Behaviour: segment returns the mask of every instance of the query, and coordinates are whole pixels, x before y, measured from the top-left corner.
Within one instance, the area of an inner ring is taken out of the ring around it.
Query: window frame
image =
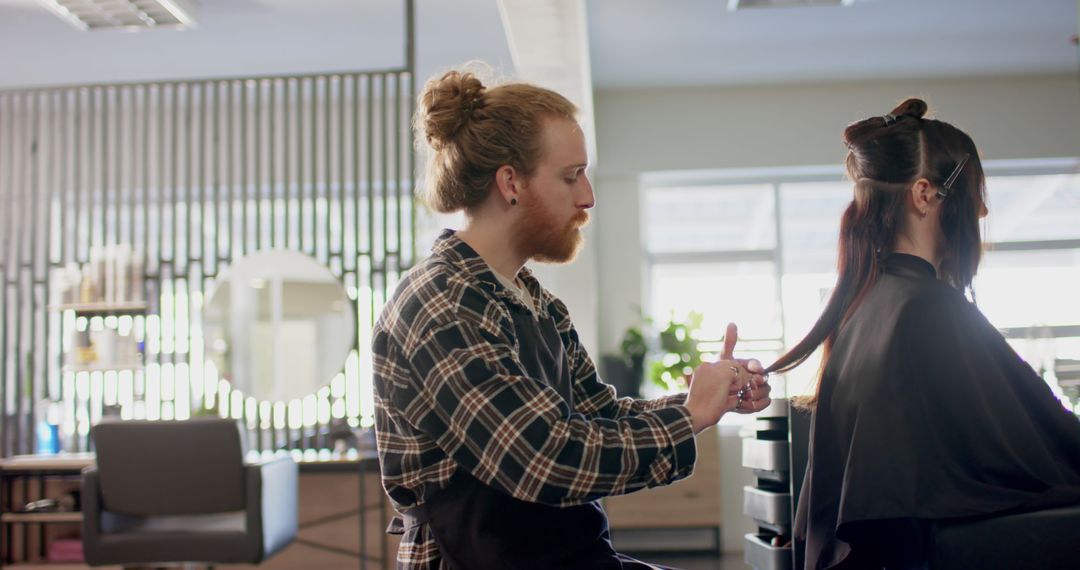
[[[772,261],[779,316],[780,339],[748,339],[751,343],[764,345],[778,343],[782,351],[786,349],[787,329],[783,282],[785,276],[783,226],[783,210],[785,206],[782,189],[785,184],[845,181],[845,174],[841,166],[806,166],[800,167],[751,168],[739,169],[653,172],[639,176],[640,248],[643,261],[642,306],[647,315],[656,315],[652,302],[654,275],[657,268],[669,264],[737,262],[742,261]],[[724,249],[653,252],[649,251],[650,211],[645,205],[650,193],[667,188],[720,187],[759,185],[769,186],[773,194],[773,220],[776,245],[772,248],[750,250],[740,249]],[[1080,175],[1080,158],[1064,157],[1060,158],[988,160],[982,163],[987,179],[1009,177],[1051,175]],[[1057,249],[1080,249],[1080,238],[1025,241],[1015,240],[985,243],[986,249],[999,252],[1043,251]],[[1052,338],[1067,338],[1080,336],[1080,323],[1051,327]],[[999,329],[1007,339],[1025,339],[1032,334],[1031,327],[1005,327]],[[703,348],[715,346],[718,339],[699,339]]]

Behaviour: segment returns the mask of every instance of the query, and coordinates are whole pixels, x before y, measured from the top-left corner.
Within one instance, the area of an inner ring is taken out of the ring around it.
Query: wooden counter
[[[239,565],[215,565],[216,568],[303,569],[320,570],[366,568],[394,568],[398,538],[386,535],[384,531],[393,513],[380,482],[377,457],[372,453],[333,454],[324,452],[301,454],[297,459],[299,470],[299,533],[292,544],[259,566]],[[59,485],[78,486],[78,477],[83,469],[95,465],[94,454],[59,454],[38,456],[17,456],[0,461],[0,472],[5,478],[26,477],[35,481],[48,479],[44,493],[51,495],[60,491]],[[14,544],[22,546],[22,532],[28,532],[29,552],[37,552],[37,525],[48,524],[68,533],[77,532],[81,526],[81,512],[69,513],[9,513],[2,515],[3,522],[13,524],[12,530],[24,527],[10,535]],[[13,485],[12,504],[22,504],[21,485]],[[48,565],[47,568],[89,568],[76,564],[62,566]],[[248,460],[255,461],[269,456],[249,453]],[[20,563],[10,568],[41,567],[41,562],[32,567]]]

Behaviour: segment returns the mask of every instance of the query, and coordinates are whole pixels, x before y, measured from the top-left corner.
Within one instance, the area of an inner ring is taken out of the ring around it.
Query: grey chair
[[[1080,567],[1080,504],[1031,512],[1023,512],[953,521],[945,521],[934,524],[931,532],[929,565],[930,569],[979,568],[1000,568],[1054,570],[1073,570]]]
[[[83,534],[85,559],[89,565],[149,565],[238,563],[257,564],[288,545],[297,533],[298,467],[288,456],[257,464],[244,464],[245,447],[240,426],[233,420],[210,418],[181,421],[105,421],[90,431],[97,453],[97,466],[83,471]]]

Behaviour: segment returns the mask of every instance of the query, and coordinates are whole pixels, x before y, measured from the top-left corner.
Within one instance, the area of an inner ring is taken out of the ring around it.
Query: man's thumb
[[[734,349],[738,339],[737,327],[735,323],[729,323],[727,326],[724,338],[723,350],[721,354],[721,360],[733,360]]]

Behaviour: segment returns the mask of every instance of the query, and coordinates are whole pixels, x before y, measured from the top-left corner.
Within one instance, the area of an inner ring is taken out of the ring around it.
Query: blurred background
[[[716,353],[729,320],[740,325],[739,353],[769,362],[808,331],[834,284],[837,224],[852,191],[842,172],[841,131],[852,121],[886,113],[906,96],[925,98],[934,115],[973,136],[988,176],[987,252],[975,284],[978,305],[1070,409],[1080,412],[1080,64],[1077,45],[1078,3],[1072,0],[666,0],[0,0],[0,261],[4,430],[0,455],[90,451],[89,428],[104,417],[168,420],[216,414],[244,421],[253,451],[310,458],[371,449],[370,325],[401,274],[425,255],[441,227],[461,227],[461,216],[436,216],[411,198],[424,154],[414,152],[409,122],[415,96],[428,77],[471,60],[485,61],[487,78],[521,79],[556,89],[578,104],[590,147],[597,204],[582,255],[572,265],[536,268],[542,283],[567,302],[586,346],[619,393],[653,396],[679,389],[682,369]],[[685,567],[744,567],[744,536],[761,526],[744,512],[744,491],[759,475],[744,465],[741,436],[752,436],[758,418],[724,417],[686,488],[614,500],[607,506],[618,545]],[[773,382],[776,399],[807,392],[818,367],[815,360]],[[364,552],[363,528],[343,531],[357,552]]]

